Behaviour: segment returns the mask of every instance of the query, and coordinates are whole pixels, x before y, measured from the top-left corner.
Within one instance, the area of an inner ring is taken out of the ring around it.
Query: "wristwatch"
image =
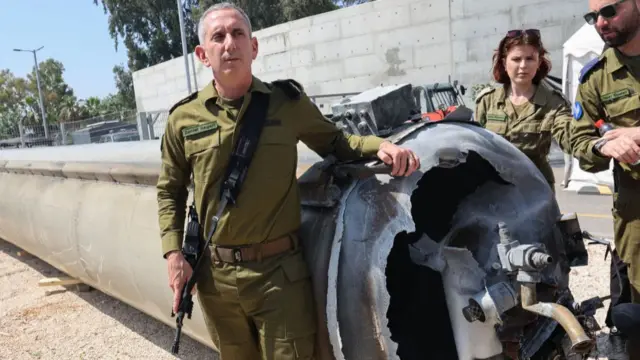
[[[602,139],[597,140],[594,145],[593,147],[593,151],[596,155],[600,156],[604,156],[600,151],[600,150],[608,141],[608,140],[604,138],[600,138]]]

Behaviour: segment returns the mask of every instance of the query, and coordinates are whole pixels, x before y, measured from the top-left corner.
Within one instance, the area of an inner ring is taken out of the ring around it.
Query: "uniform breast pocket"
[[[618,125],[625,126],[638,126],[640,123],[640,95],[635,94],[630,97],[622,98],[605,105],[606,110],[612,121]]]
[[[198,178],[205,174],[210,174],[216,169],[216,159],[218,155],[220,146],[220,134],[219,130],[215,130],[206,134],[206,135],[190,137],[185,139],[184,148],[185,146],[185,155],[191,164],[195,177]]]
[[[265,126],[263,130],[253,159],[251,165],[250,176],[255,175],[260,178],[260,185],[263,189],[264,196],[278,196],[277,192],[282,192],[290,185],[288,179],[295,174],[295,170],[297,158],[296,145],[296,138],[286,128],[279,126]],[[269,194],[269,188],[272,194]]]
[[[485,127],[488,130],[500,135],[504,136],[506,133],[507,129],[507,125],[506,121],[487,120]]]

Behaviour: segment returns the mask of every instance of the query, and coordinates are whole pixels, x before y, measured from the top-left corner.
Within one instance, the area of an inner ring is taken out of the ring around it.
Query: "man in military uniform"
[[[162,248],[168,266],[169,284],[174,293],[174,312],[177,308],[181,290],[192,270],[180,251],[183,234],[187,185],[193,175],[195,205],[205,229],[209,228],[219,202],[219,189],[239,130],[236,125],[248,126],[253,119],[243,118],[249,104],[261,94],[269,94],[267,118],[250,167],[236,203],[223,213],[211,241],[210,256],[198,277],[197,292],[210,335],[218,343],[223,360],[242,359],[313,359],[316,323],[309,272],[302,256],[296,232],[300,224],[300,202],[296,178],[297,156],[296,145],[299,139],[321,156],[332,154],[343,160],[377,157],[392,167],[391,176],[408,176],[420,166],[419,160],[413,152],[374,136],[352,136],[345,134],[324,117],[295,80],[264,83],[251,74],[251,65],[258,52],[258,41],[252,34],[249,18],[242,10],[228,3],[215,4],[203,14],[198,27],[200,44],[195,49],[196,55],[205,66],[212,68],[214,79],[205,88],[181,101],[171,108],[162,143],[162,166],[157,186]]]
[[[574,105],[571,129],[571,146],[574,156],[579,159],[581,169],[592,172],[604,171],[608,169],[610,160],[614,158],[614,190],[613,199],[614,237],[616,250],[621,260],[628,264],[628,275],[632,302],[640,304],[640,186],[640,165],[633,165],[640,157],[640,96],[640,0],[589,0],[589,7],[591,11],[585,15],[585,19],[589,24],[593,24],[608,48],[597,58],[585,65],[580,74],[580,82]],[[617,128],[608,132],[601,138],[594,124],[599,118]],[[627,349],[631,359],[640,359],[640,353],[635,345],[628,342]]]

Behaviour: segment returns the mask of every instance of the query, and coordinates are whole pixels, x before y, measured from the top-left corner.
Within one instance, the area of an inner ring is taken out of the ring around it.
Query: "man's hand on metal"
[[[613,158],[623,163],[633,164],[640,159],[640,146],[636,143],[632,137],[624,134],[618,136],[606,142],[599,150],[602,155]],[[605,136],[609,134],[608,131]]]
[[[377,155],[385,164],[392,166],[391,176],[409,176],[420,167],[420,161],[417,155],[411,150],[400,147],[388,141],[384,141],[380,146]]]
[[[177,313],[183,289],[185,285],[192,273],[192,269],[180,251],[172,251],[167,256],[167,262],[168,270],[169,286],[172,290],[174,295],[173,308],[174,313]],[[195,286],[192,291],[192,295],[195,294]]]

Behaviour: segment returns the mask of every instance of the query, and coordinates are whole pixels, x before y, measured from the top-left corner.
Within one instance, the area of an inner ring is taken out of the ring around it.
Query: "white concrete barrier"
[[[614,187],[613,180],[613,161],[611,161],[609,170],[595,173],[586,172],[580,169],[577,158],[573,158],[572,170],[568,186],[565,190],[576,192],[580,194],[591,194],[612,195]]]

